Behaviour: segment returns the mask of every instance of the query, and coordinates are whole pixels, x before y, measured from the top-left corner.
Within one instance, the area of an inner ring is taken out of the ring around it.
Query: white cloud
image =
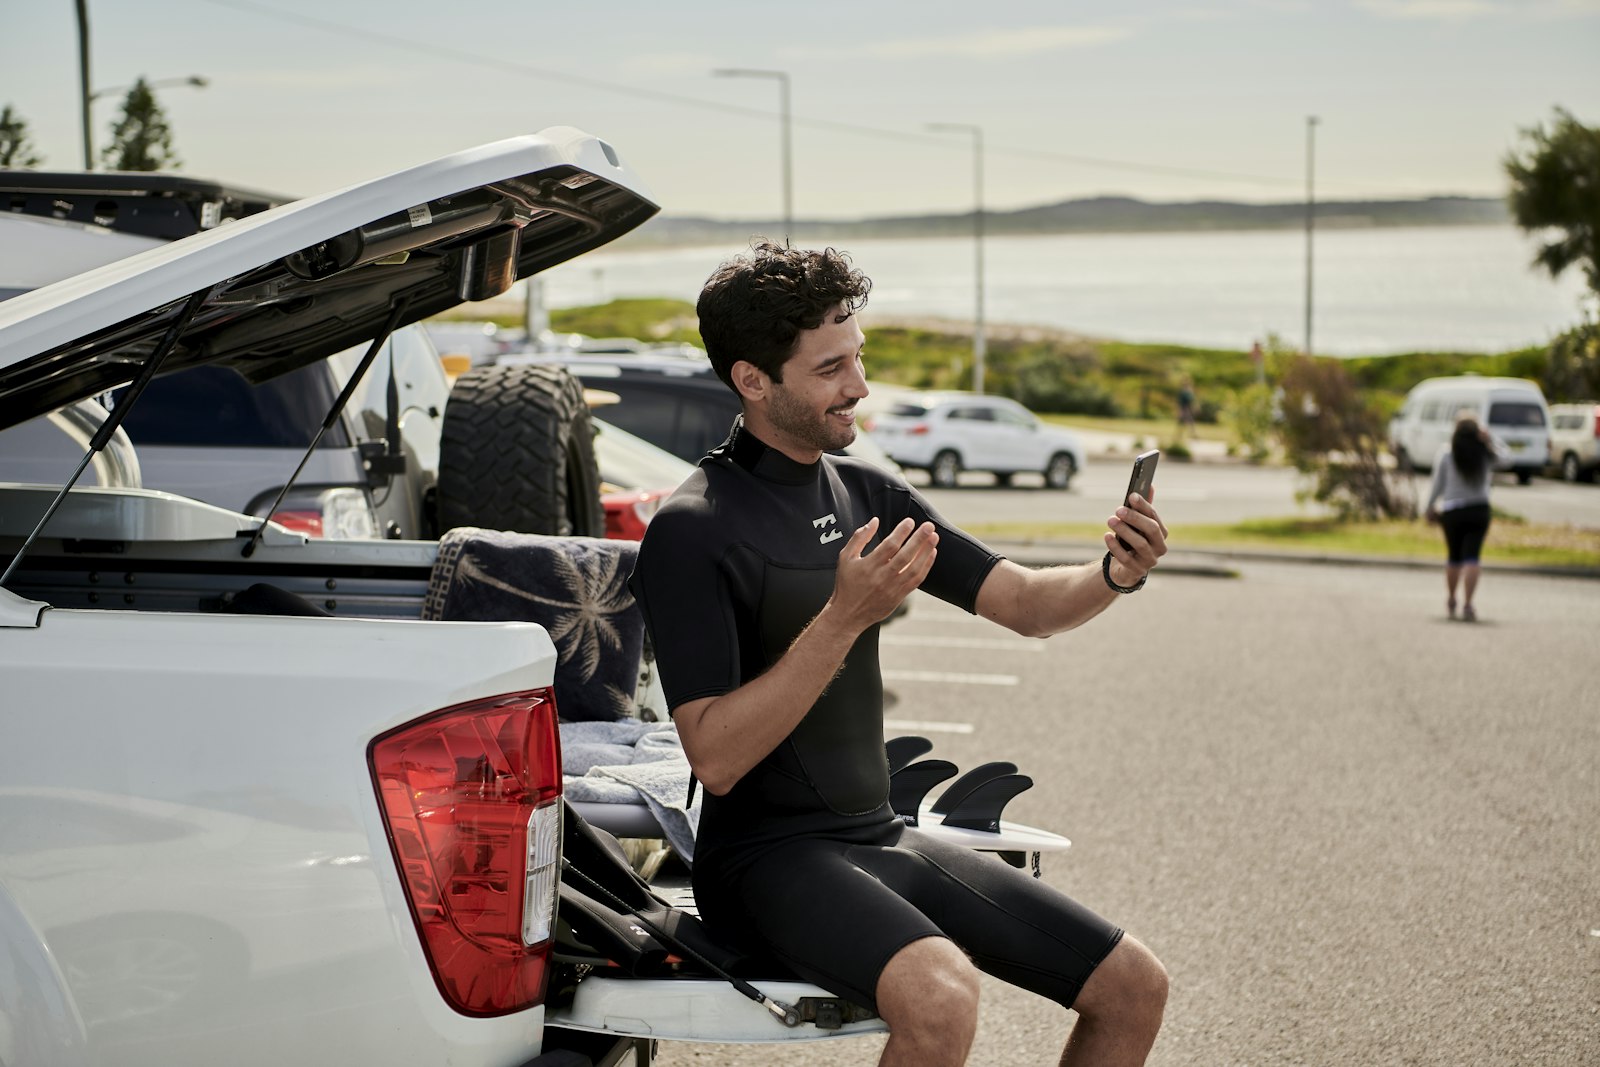
[[[1600,0],[1356,0],[1355,7],[1382,18],[1416,20],[1457,21],[1492,15],[1552,20],[1600,16]]]
[[[1455,21],[1473,18],[1494,13],[1498,5],[1488,0],[1357,0],[1356,7],[1382,18],[1413,20]]]
[[[881,59],[898,59],[936,57],[954,57],[996,59],[1079,48],[1098,47],[1131,37],[1133,31],[1127,27],[1045,26],[980,32],[916,39],[903,39],[861,44],[847,50],[850,54]]]

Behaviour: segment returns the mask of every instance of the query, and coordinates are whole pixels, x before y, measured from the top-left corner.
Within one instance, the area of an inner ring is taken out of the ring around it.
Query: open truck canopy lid
[[[196,293],[205,295],[181,339],[162,364],[165,372],[203,364],[231,366],[252,381],[265,380],[373,338],[391,319],[397,327],[504,291],[510,284],[610,241],[643,223],[658,210],[637,178],[606,143],[573,128],[553,127],[540,133],[496,142],[319,197],[289,203],[0,302],[0,429],[130,382]]]

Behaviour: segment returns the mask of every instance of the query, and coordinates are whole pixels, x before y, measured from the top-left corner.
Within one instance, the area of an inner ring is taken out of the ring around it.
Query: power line
[[[202,0],[209,4],[428,56],[576,86],[615,95],[769,121],[775,117],[771,111],[687,95],[627,85],[468,51],[437,42],[424,42],[366,27],[357,27],[314,16],[287,11],[251,0]],[[989,153],[1098,169],[1246,183],[1298,189],[1302,179],[1231,172],[1076,155],[1041,149],[992,144],[985,147]],[[817,130],[846,133],[933,147],[950,148],[948,139],[914,132],[797,115],[790,118],[793,124]],[[1324,183],[1377,192],[1376,187],[1346,182]]]

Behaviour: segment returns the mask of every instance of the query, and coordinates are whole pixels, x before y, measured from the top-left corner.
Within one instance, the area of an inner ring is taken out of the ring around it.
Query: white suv
[[[1600,465],[1600,404],[1586,403],[1551,404],[1550,456],[1552,464],[1558,468],[1563,479],[1569,482],[1592,482]]]
[[[1078,438],[1070,432],[1044,424],[1020,404],[1007,398],[956,392],[905,394],[897,397],[887,410],[870,421],[867,428],[892,459],[904,467],[928,470],[933,485],[944,488],[956,486],[959,473],[967,469],[993,472],[1001,484],[1009,484],[1013,475],[1025,472],[1040,472],[1047,487],[1065,489],[1084,464],[1084,450]]]

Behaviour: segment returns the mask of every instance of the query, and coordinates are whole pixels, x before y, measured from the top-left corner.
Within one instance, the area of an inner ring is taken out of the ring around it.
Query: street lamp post
[[[712,72],[714,76],[771,78],[778,81],[780,89],[781,135],[781,155],[784,227],[786,242],[793,230],[791,133],[790,88],[789,75],[781,70],[741,69],[717,69]]]
[[[983,187],[983,135],[981,126],[973,124],[951,123],[934,123],[928,126],[929,130],[964,132],[970,134],[973,140],[975,269],[975,304],[973,390],[979,394],[984,394],[984,374],[986,351],[985,324],[985,294],[984,244],[985,218]]]
[[[1316,116],[1307,116],[1306,165],[1306,251],[1304,329],[1304,351],[1309,357],[1312,353],[1313,291],[1313,243],[1314,221],[1314,133],[1319,120]]]

